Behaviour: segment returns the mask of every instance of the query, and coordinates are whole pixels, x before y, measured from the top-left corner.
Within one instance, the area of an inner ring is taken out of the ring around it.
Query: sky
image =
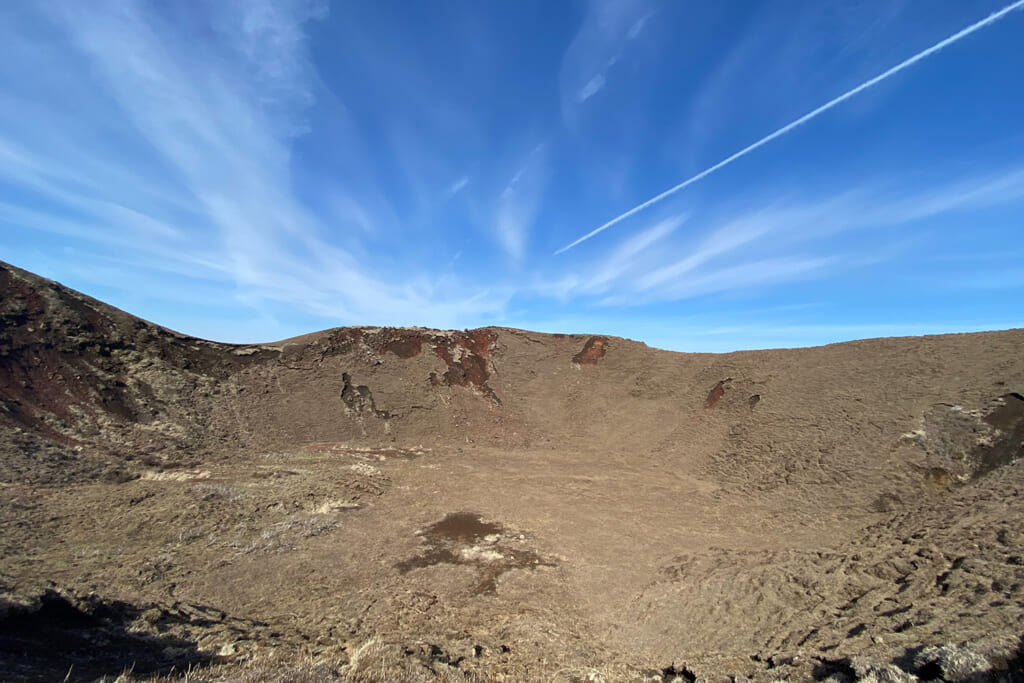
[[[858,338],[1024,328],[1024,2],[973,0],[722,0],[465,1],[175,0],[16,0],[0,3],[0,259],[53,279],[161,325],[220,342],[267,342],[341,324],[456,328],[498,325],[552,332],[610,334],[684,352],[815,345]]]

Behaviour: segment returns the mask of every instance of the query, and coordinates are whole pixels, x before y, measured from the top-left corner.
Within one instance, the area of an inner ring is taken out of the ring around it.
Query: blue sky
[[[539,330],[617,334],[666,348],[697,351],[808,345],[865,337],[1024,327],[1024,10],[1013,10],[559,254],[579,238],[1008,5],[1008,1],[874,0],[773,1],[415,2],[16,0],[0,4],[0,257],[184,333],[231,342],[269,341],[335,325],[513,326]]]

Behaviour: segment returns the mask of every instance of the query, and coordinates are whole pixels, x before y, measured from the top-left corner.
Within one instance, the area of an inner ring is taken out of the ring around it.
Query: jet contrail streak
[[[1019,0],[954,34],[832,100],[739,151],[692,177],[631,209],[611,220],[555,252],[556,255],[563,253],[633,215],[659,202],[773,140],[785,134],[828,110],[967,36],[998,21],[1013,11],[1024,8],[1024,0]]]

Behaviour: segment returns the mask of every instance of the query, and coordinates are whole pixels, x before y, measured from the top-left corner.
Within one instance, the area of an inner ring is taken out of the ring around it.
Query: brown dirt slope
[[[181,336],[9,265],[0,264],[0,654],[8,678],[91,680],[134,666],[133,677],[197,667],[210,680],[255,680],[299,671],[310,680],[801,680],[988,680],[1017,676],[1024,623],[1024,445],[1024,331],[862,341],[807,349],[709,354],[668,353],[622,338],[540,334],[498,327],[458,332],[410,328],[338,328],[275,343],[232,346]]]

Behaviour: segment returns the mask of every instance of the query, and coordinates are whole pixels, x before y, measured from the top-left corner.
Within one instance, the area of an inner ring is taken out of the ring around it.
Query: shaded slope
[[[225,346],[185,337],[141,320],[88,297],[8,265],[0,264],[0,426],[8,436],[2,454],[7,475],[28,481],[73,481],[123,469],[126,460],[145,458],[170,458],[203,443],[208,419],[208,397],[218,391],[218,384],[242,364]],[[48,467],[56,459],[58,468]]]

